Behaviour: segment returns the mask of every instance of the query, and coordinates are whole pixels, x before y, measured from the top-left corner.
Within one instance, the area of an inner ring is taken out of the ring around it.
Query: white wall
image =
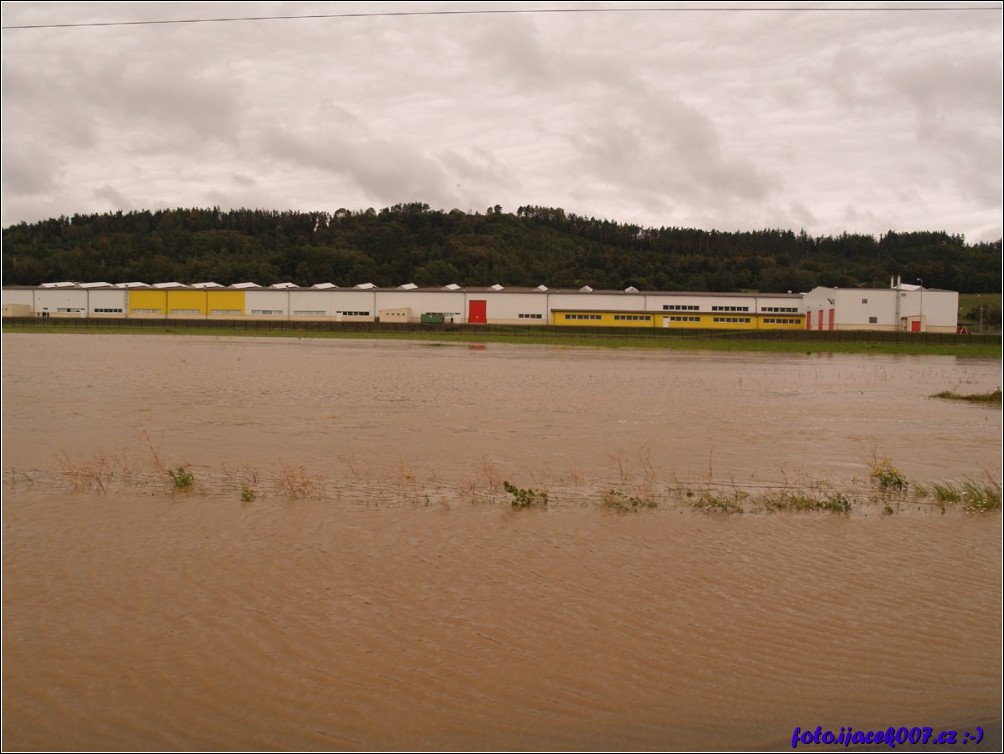
[[[35,309],[36,313],[48,310],[50,317],[81,317],[80,312],[86,312],[88,303],[86,290],[65,288],[58,289],[35,289]]]
[[[97,317],[107,317],[111,318],[128,316],[128,294],[126,290],[120,289],[90,289],[87,293],[89,315]],[[100,310],[118,310],[116,311],[98,311]]]

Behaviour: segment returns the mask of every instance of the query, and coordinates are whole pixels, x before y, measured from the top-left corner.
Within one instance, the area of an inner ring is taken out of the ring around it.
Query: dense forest
[[[938,232],[892,232],[879,237],[853,234],[819,237],[776,228],[740,233],[664,227],[656,229],[578,216],[557,208],[527,206],[506,214],[499,205],[478,213],[432,211],[426,204],[411,203],[378,210],[319,212],[284,212],[257,210],[184,209],[82,215],[14,225],[3,230],[2,273],[3,285],[32,285],[60,281],[231,283],[250,281],[265,285],[286,281],[308,286],[316,283],[437,286],[453,283],[469,286],[491,285],[615,289],[717,291],[759,290],[765,292],[806,291],[817,285],[848,287],[886,287],[893,275],[931,287],[972,293],[1001,290],[1001,241],[968,245],[962,236]]]

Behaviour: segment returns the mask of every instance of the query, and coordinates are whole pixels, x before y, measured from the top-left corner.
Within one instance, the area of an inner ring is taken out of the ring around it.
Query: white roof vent
[[[406,283],[399,286],[400,289],[407,290],[413,290],[417,289],[417,285],[413,283]]]
[[[104,287],[112,287],[109,283],[105,282],[92,282],[88,283],[80,283],[79,287],[84,289]]]
[[[77,284],[73,282],[67,281],[65,282],[45,283],[40,287],[49,289],[58,288],[64,288],[75,287]]]
[[[327,283],[318,283],[313,285],[312,288],[321,290],[325,290],[337,288],[339,287],[335,284],[329,282]]]
[[[625,289],[626,294],[627,293],[639,293],[639,291],[636,287],[632,286],[630,286]]]
[[[211,289],[222,288],[223,286],[215,282],[205,282],[201,283],[192,284],[191,288],[204,289]]]
[[[490,285],[490,290],[496,291],[496,292],[504,290],[504,286],[500,285],[502,284],[495,284],[491,286]]]
[[[285,282],[281,283],[276,283],[269,287],[275,289],[289,289],[299,287],[295,283],[289,282]]]
[[[587,285],[585,285],[579,289],[580,294],[581,293],[589,293],[593,292],[593,288]]]
[[[153,287],[160,289],[167,289],[180,288],[187,287],[182,284],[178,282],[173,281],[171,282],[155,283]]]
[[[457,284],[453,283],[445,285],[443,289],[454,291],[460,290],[461,288],[462,287]]]
[[[368,283],[360,283],[354,287],[358,289],[369,290],[376,288],[375,284],[366,282]]]
[[[116,287],[125,289],[140,288],[146,288],[150,287],[149,284],[142,282],[130,282],[126,283],[121,283],[116,285]]]
[[[231,288],[238,289],[244,289],[257,288],[261,287],[257,283],[251,282],[245,282],[241,283],[232,284]]]
[[[536,287],[535,290],[542,292],[544,292],[548,291],[548,287],[542,284]]]

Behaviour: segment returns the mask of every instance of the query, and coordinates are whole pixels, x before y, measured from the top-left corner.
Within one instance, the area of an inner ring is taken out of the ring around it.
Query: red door
[[[919,320],[914,320],[910,322],[911,326],[911,332],[919,333],[921,330],[921,324]]]
[[[828,329],[831,331],[835,329],[835,310],[830,308],[828,315]]]
[[[469,305],[468,324],[487,324],[486,300],[469,300]]]
[[[817,324],[817,330],[823,331],[824,327],[824,310],[820,309],[817,316],[818,323]]]

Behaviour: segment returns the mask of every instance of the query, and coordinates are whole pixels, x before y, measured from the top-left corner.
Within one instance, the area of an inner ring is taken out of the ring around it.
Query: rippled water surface
[[[794,727],[876,729],[892,725],[984,727],[989,747],[999,746],[1001,698],[1001,515],[938,509],[924,496],[899,496],[890,506],[868,486],[869,463],[887,457],[912,481],[1001,480],[1001,410],[931,399],[937,391],[984,392],[1000,385],[1000,362],[927,357],[651,353],[494,345],[481,348],[316,340],[236,340],[180,337],[3,335],[3,743],[5,749],[664,749],[789,748]],[[706,514],[687,505],[704,491],[775,486],[835,485],[854,501],[852,513]],[[549,492],[547,510],[511,510],[502,480]],[[610,489],[654,500],[659,507],[623,514],[602,504]],[[182,466],[194,476],[191,490],[174,491],[165,472]]]

